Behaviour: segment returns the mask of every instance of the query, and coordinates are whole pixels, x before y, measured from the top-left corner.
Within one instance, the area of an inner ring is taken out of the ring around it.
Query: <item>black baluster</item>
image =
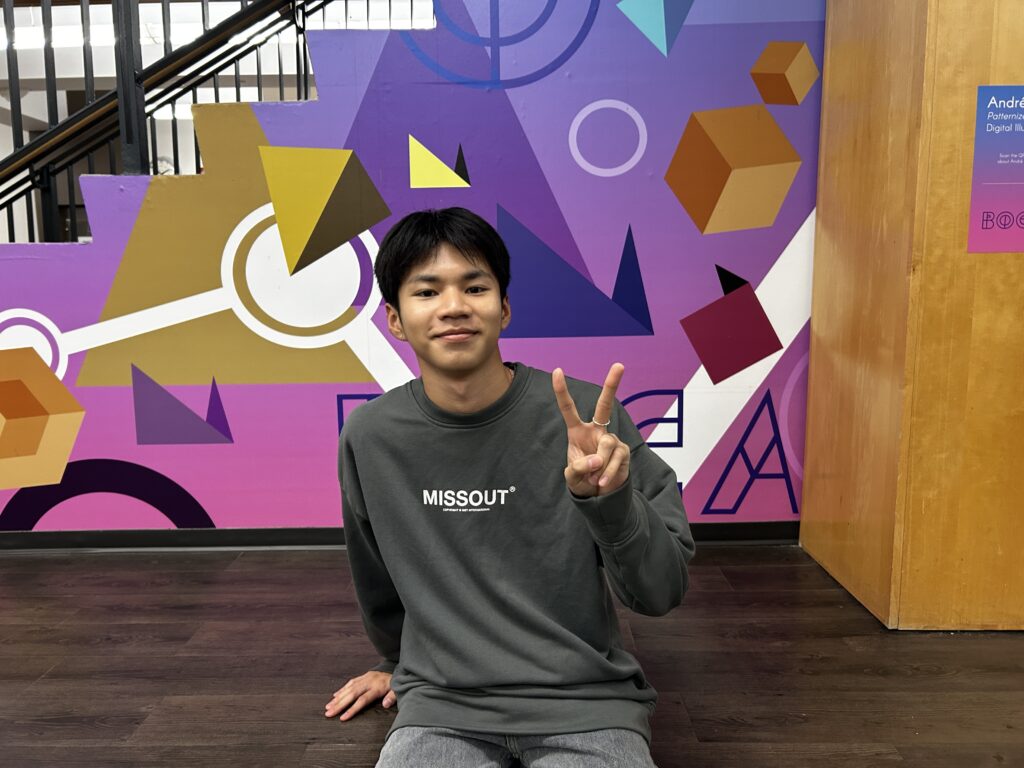
[[[281,46],[281,36],[279,32],[275,37],[276,41],[278,72],[279,94],[279,101],[284,101],[285,99],[284,87],[283,56]]]
[[[28,228],[29,242],[32,243],[36,242],[35,224],[34,219],[35,214],[32,197],[33,190],[31,186],[24,194]]]
[[[200,173],[201,169],[201,163],[200,146],[198,140],[198,135],[195,129],[195,125],[193,121],[193,133],[195,159],[194,164],[196,174]],[[192,94],[192,103],[197,104],[198,102],[197,89],[193,87]],[[193,110],[193,118],[194,120],[195,110]]]
[[[46,92],[48,123],[49,127],[55,126],[59,122],[57,96],[57,89],[54,53],[52,43],[52,0],[42,0],[41,6],[44,37],[44,71]]]
[[[151,153],[151,174],[155,176],[159,174],[158,159],[157,134],[157,122],[155,114],[148,119],[149,126]]]
[[[68,190],[69,206],[68,206],[71,242],[78,242],[77,210],[75,187],[74,164],[71,164],[66,170],[68,181]]]
[[[173,48],[171,37],[171,27],[172,29],[171,17],[170,0],[161,0],[162,28],[164,43],[164,56],[168,55],[172,52]]]
[[[171,113],[172,117],[171,121],[172,133],[172,148],[173,166],[175,175],[180,175],[179,145],[178,130],[178,124],[176,116],[176,104],[173,100],[170,104]]]
[[[4,24],[7,42],[6,54],[11,107],[11,120],[13,145],[16,150],[24,145],[22,119],[20,85],[17,53],[14,46],[15,32],[13,0],[3,0],[4,18]]]
[[[81,0],[81,19],[83,34],[83,67],[86,105],[96,100],[92,47],[91,40],[91,24],[89,0]]]

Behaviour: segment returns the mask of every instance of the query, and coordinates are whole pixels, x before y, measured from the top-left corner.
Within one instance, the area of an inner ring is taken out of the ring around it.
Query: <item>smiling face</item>
[[[434,373],[461,378],[496,362],[500,364],[498,341],[500,333],[510,323],[511,313],[507,296],[502,300],[498,281],[483,258],[473,262],[449,244],[442,243],[433,256],[412,267],[403,279],[398,291],[400,312],[388,303],[386,307],[389,331],[397,338],[409,342],[417,356],[421,369],[430,368]]]

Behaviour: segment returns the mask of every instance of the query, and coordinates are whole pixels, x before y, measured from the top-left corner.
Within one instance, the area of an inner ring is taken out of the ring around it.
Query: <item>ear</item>
[[[389,331],[397,340],[407,341],[398,310],[389,304],[385,304],[387,319],[387,323]]]
[[[502,301],[502,311],[501,330],[505,330],[511,321],[511,309],[508,295],[506,295]]]

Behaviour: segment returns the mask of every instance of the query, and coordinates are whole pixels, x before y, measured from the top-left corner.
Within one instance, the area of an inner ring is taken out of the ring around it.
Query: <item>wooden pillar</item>
[[[1024,20],[1020,0],[828,0],[825,51],[801,545],[882,622],[895,628],[1024,629],[1024,253],[967,253],[978,85],[1024,85]]]

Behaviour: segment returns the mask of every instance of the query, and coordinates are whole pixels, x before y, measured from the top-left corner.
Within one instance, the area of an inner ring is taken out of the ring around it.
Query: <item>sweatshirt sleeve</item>
[[[364,627],[371,642],[384,659],[371,670],[392,673],[398,664],[405,610],[377,544],[364,503],[354,454],[343,430],[339,450],[339,476],[342,492],[344,531],[350,569]]]
[[[621,487],[606,495],[582,499],[566,491],[579,511],[584,515],[589,529],[600,551],[610,585],[623,604],[637,613],[654,616],[664,615],[681,603],[688,587],[688,565],[695,552],[695,545],[682,503],[674,471],[649,447],[621,404],[617,402],[609,430],[630,446],[631,452],[629,477]]]

